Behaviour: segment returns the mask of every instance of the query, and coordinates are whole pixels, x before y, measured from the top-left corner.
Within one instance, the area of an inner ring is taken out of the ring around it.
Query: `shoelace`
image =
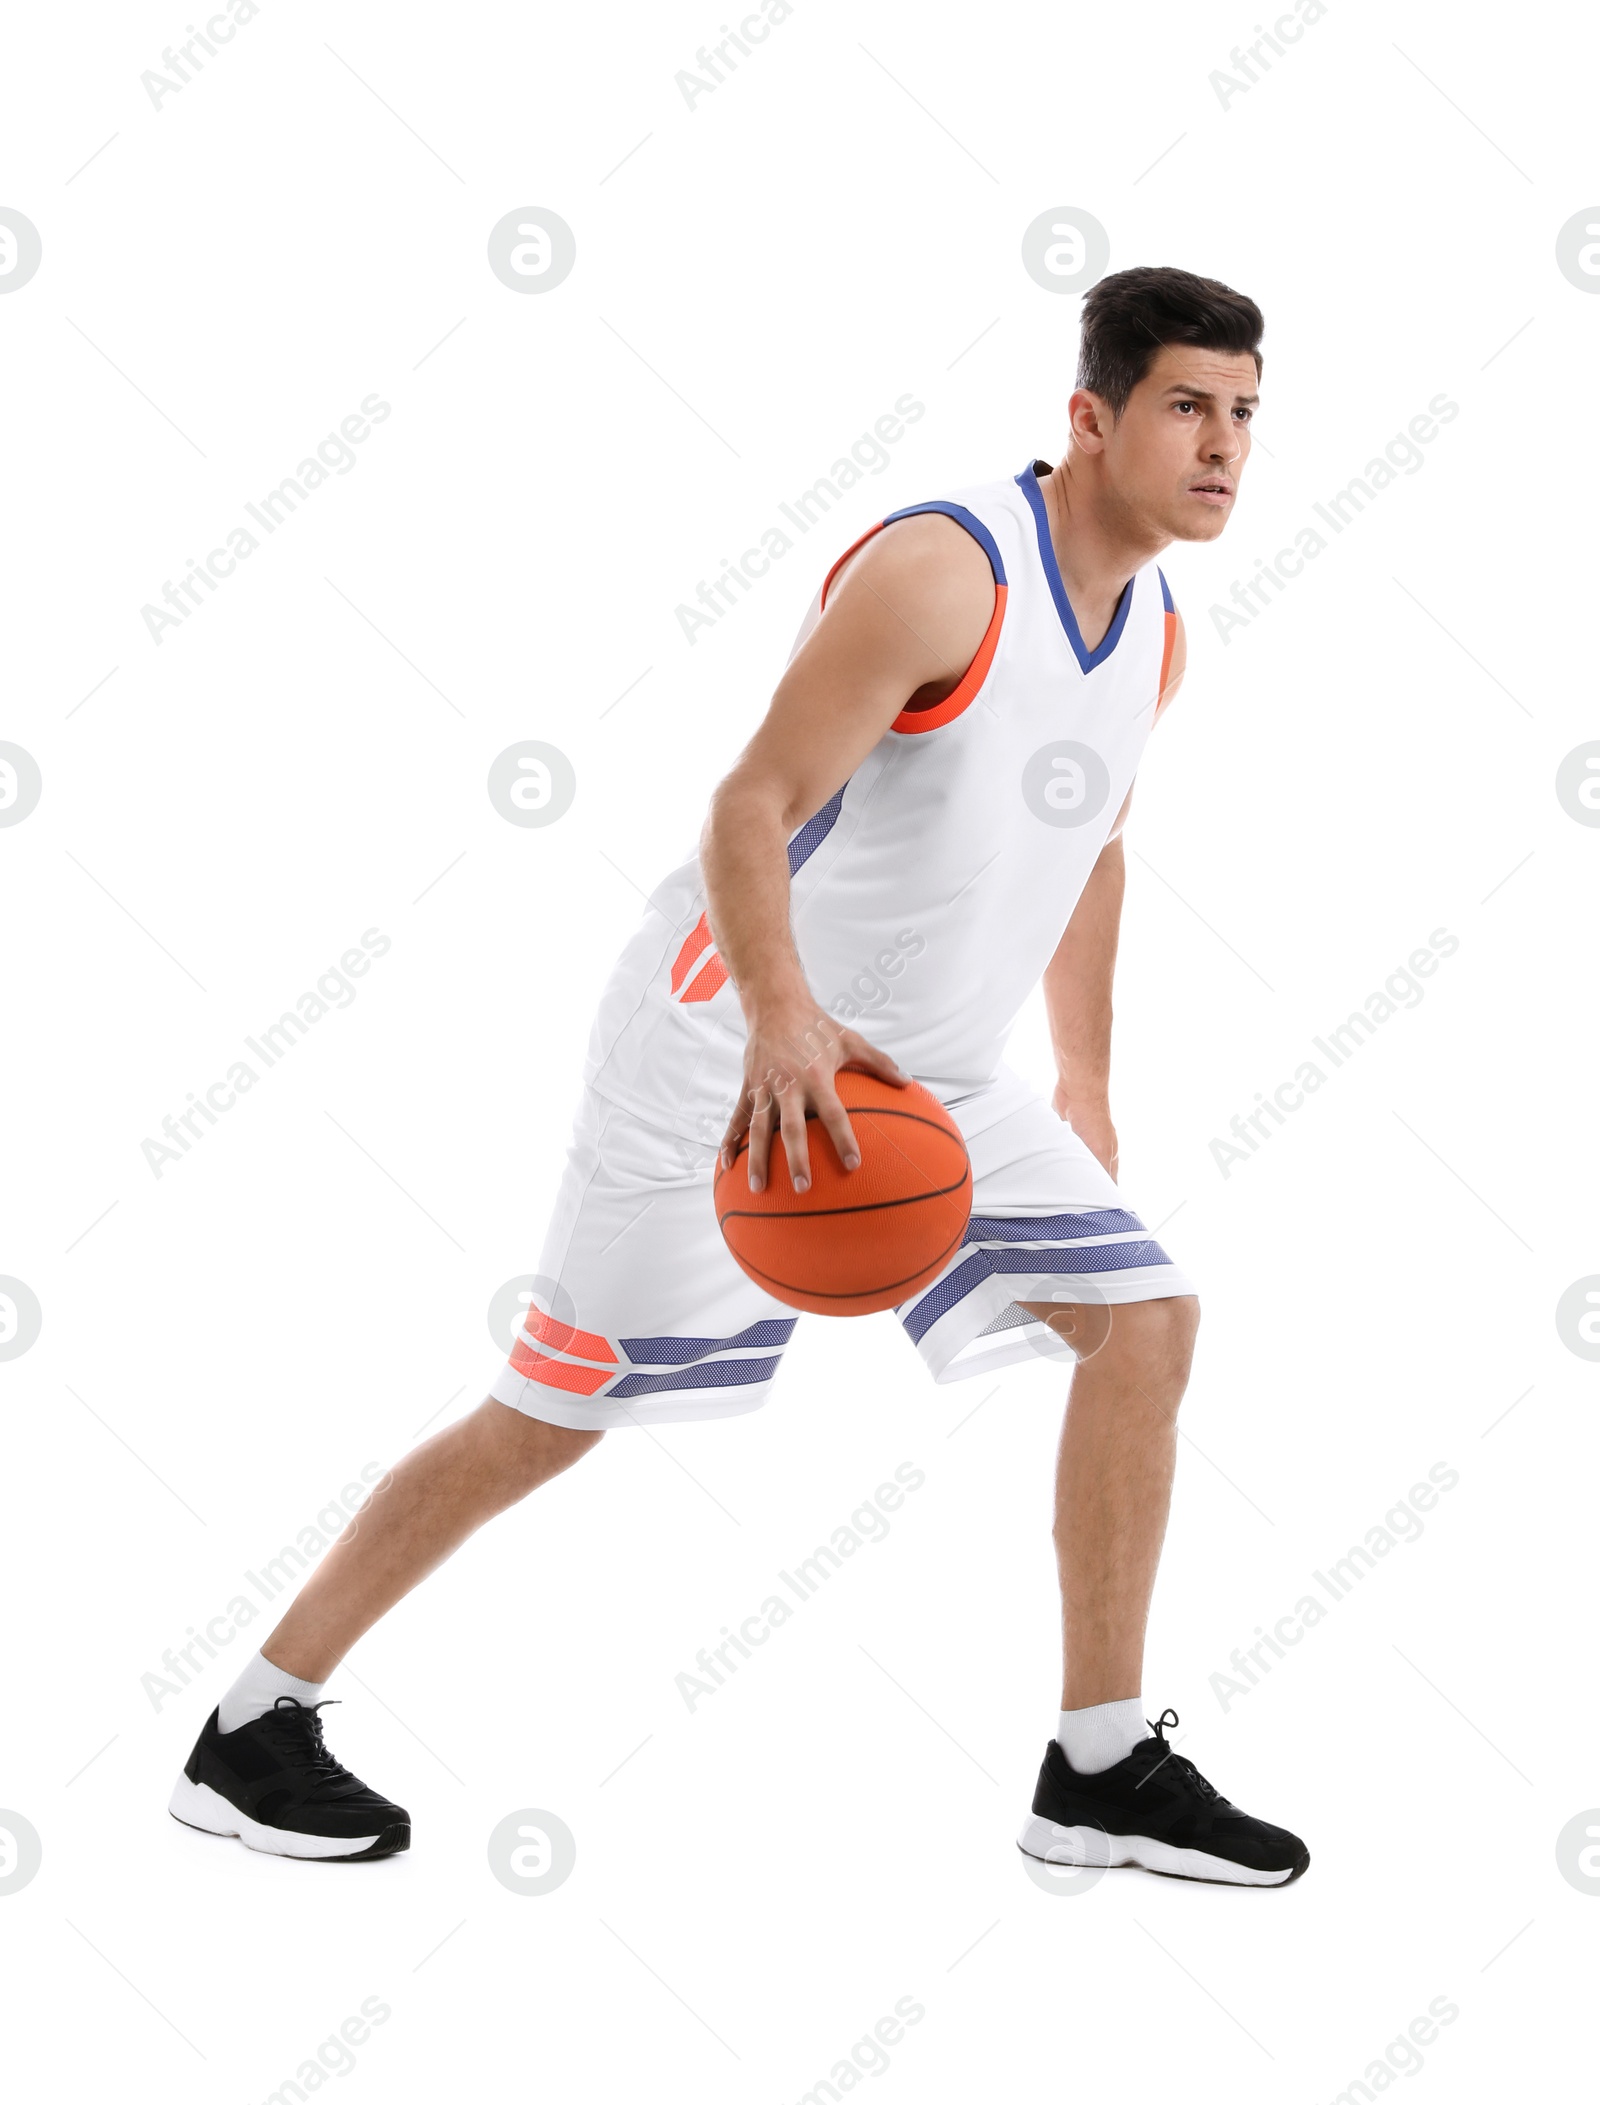
[[[1175,1729],[1180,1721],[1178,1713],[1169,1707],[1156,1721],[1148,1721],[1155,1736],[1165,1750],[1161,1760],[1148,1773],[1152,1776],[1169,1762],[1174,1764],[1202,1798],[1220,1801],[1221,1795],[1189,1758],[1182,1755],[1171,1746],[1166,1737],[1167,1728]]]
[[[314,1796],[321,1797],[336,1786],[361,1787],[358,1779],[326,1749],[319,1709],[340,1699],[322,1699],[316,1705],[304,1705],[291,1696],[279,1696],[273,1708],[260,1716],[259,1726],[291,1755],[295,1765],[310,1772]]]

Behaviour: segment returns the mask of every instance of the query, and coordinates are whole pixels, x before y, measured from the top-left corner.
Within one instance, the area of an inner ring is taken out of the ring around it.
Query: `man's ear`
[[[1068,420],[1073,442],[1085,455],[1102,452],[1115,419],[1109,405],[1102,398],[1083,388],[1076,388],[1068,400]]]

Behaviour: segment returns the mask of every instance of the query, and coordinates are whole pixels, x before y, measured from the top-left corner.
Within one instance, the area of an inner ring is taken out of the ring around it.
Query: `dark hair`
[[[1253,354],[1258,381],[1263,363],[1259,345],[1265,324],[1255,302],[1219,281],[1171,267],[1138,266],[1100,278],[1084,298],[1076,385],[1101,397],[1120,418],[1135,387],[1147,375],[1157,350],[1166,345],[1185,344],[1211,351]]]

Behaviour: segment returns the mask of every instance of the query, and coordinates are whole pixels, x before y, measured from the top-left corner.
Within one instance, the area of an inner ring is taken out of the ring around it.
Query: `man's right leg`
[[[490,1398],[467,1416],[412,1450],[378,1486],[315,1570],[261,1649],[265,1658],[282,1671],[306,1682],[322,1683],[361,1636],[485,1522],[567,1468],[602,1439],[600,1431],[574,1430],[540,1420]]]
[[[254,1849],[292,1857],[340,1861],[387,1856],[410,1846],[410,1819],[404,1808],[366,1786],[331,1755],[324,1742],[319,1711],[320,1685],[361,1635],[484,1522],[563,1470],[601,1439],[599,1430],[574,1431],[537,1419],[490,1397],[467,1417],[413,1450],[375,1489],[312,1575],[289,1611],[208,1720],[175,1786],[168,1808],[176,1819],[210,1834],[239,1837]]]
[[[721,1238],[711,1197],[717,1147],[690,1143],[586,1089],[540,1260],[506,1363],[479,1409],[414,1450],[373,1492],[208,1721],[175,1787],[170,1809],[179,1821],[278,1854],[331,1858],[387,1855],[410,1846],[410,1816],[338,1765],[323,1742],[319,1711],[323,1683],[357,1639],[488,1518],[570,1465],[610,1428],[742,1414],[762,1404],[799,1318],[742,1273]]]

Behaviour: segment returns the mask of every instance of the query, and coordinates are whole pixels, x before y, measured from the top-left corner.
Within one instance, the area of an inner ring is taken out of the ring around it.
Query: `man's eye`
[[[1253,410],[1246,408],[1236,412],[1244,422],[1249,422],[1253,420]]]

